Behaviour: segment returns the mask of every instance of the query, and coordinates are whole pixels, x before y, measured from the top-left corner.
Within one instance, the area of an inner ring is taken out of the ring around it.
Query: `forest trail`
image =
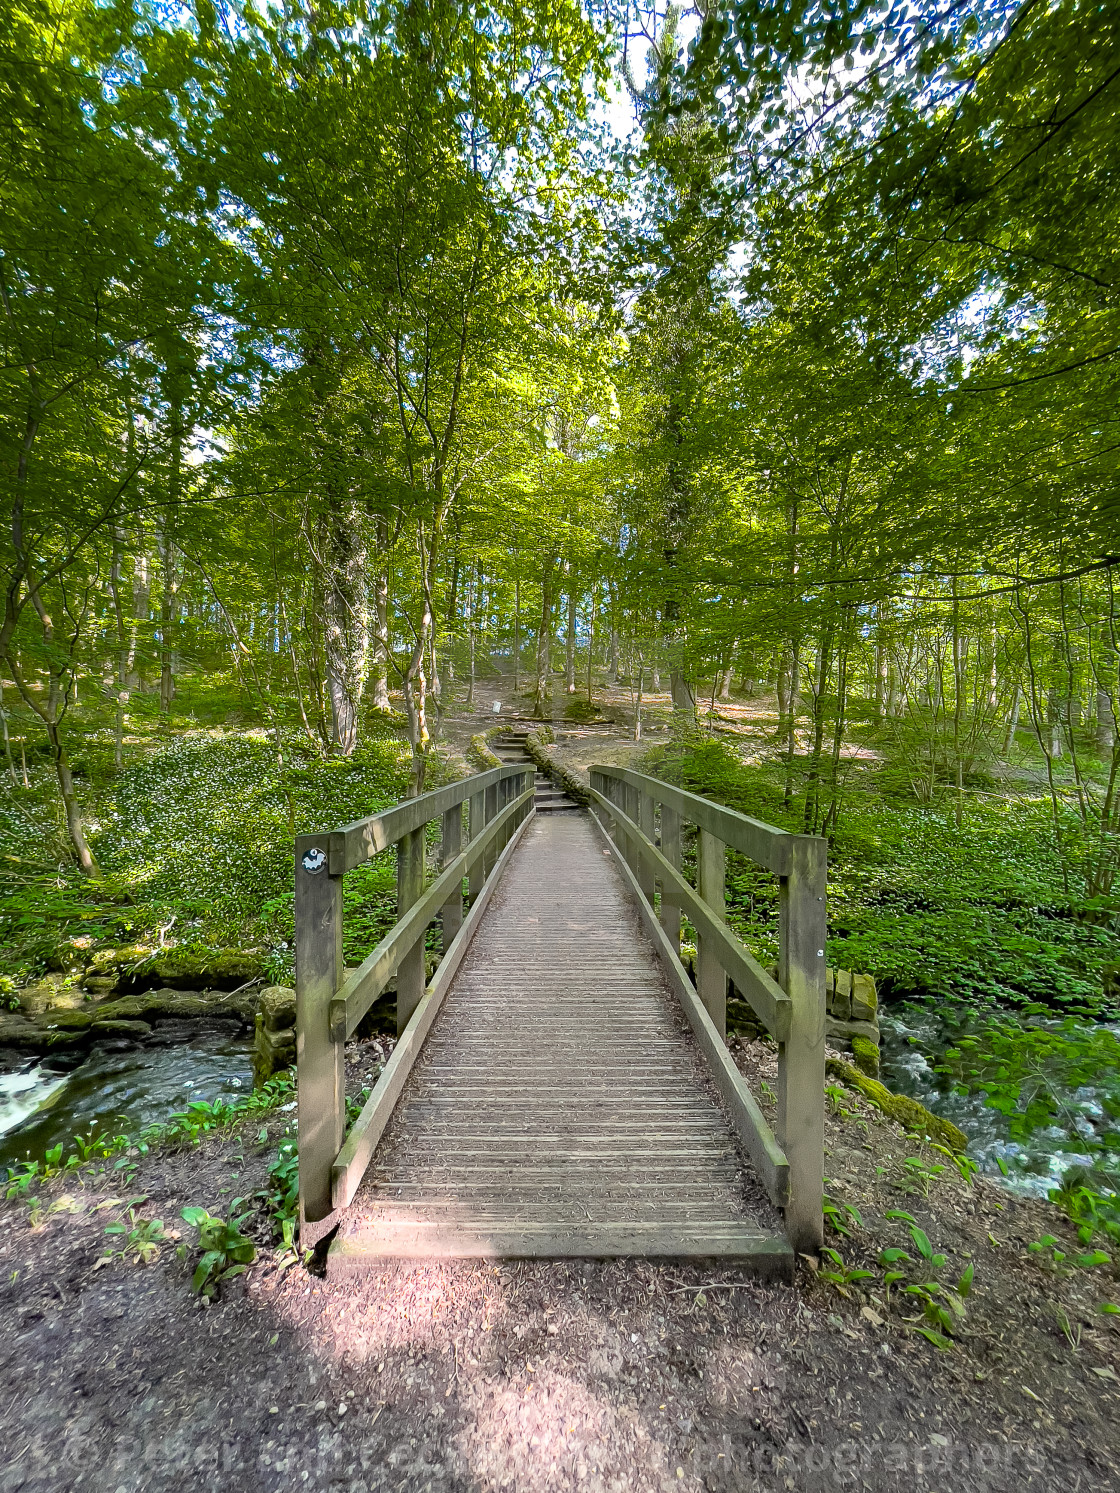
[[[384,1140],[331,1248],[330,1274],[350,1273],[384,1257],[683,1256],[737,1258],[767,1273],[788,1273],[793,1259],[778,1216],[748,1172],[679,1008],[611,856],[584,813],[538,817],[517,847],[406,1087]]]

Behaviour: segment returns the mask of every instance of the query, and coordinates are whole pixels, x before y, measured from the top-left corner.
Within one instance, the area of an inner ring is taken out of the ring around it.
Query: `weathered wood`
[[[345,1120],[345,1080],[342,1049],[329,1039],[329,1010],[342,970],[342,881],[328,872],[327,836],[304,835],[295,840],[295,918],[297,1030],[299,1193],[301,1227],[322,1221],[332,1213],[330,1171],[343,1135]]]
[[[785,1206],[789,1190],[789,1164],[785,1154],[729,1053],[723,1040],[688,979],[673,948],[623,859],[618,857],[619,867],[635,898],[644,924],[652,938],[677,996],[684,1010],[743,1143],[771,1199],[779,1206]]]
[[[389,1254],[619,1254],[718,1255],[788,1272],[791,1254],[765,1204],[755,1214],[743,1193],[730,1120],[709,1097],[698,1052],[683,1030],[654,953],[643,938],[611,856],[586,816],[535,818],[494,891],[493,900],[400,1098],[372,1166],[342,1221],[328,1269],[349,1269]]]
[[[488,826],[496,817],[498,810],[498,783],[494,782],[485,789],[485,803],[484,816],[485,822]],[[484,862],[485,875],[489,877],[498,855],[498,849],[492,840],[488,848]]]
[[[462,848],[463,813],[461,803],[445,812],[442,818],[440,860],[441,873],[460,855]],[[461,875],[454,889],[442,906],[441,912],[442,932],[442,948],[445,953],[462,925],[463,912],[462,881]]]
[[[331,1279],[345,1279],[367,1273],[373,1261],[389,1258],[575,1259],[650,1258],[693,1260],[697,1258],[741,1262],[763,1279],[791,1282],[793,1275],[793,1254],[785,1239],[745,1225],[723,1225],[705,1222],[682,1225],[635,1223],[586,1224],[565,1228],[555,1223],[523,1223],[513,1226],[468,1219],[449,1223],[442,1220],[420,1221],[410,1219],[383,1223],[377,1233],[353,1239],[342,1237],[331,1246],[328,1268]]]
[[[635,818],[646,840],[652,843],[655,833],[655,806],[653,798],[646,792],[639,790],[635,794],[637,812]],[[652,906],[654,901],[655,889],[655,869],[651,858],[645,854],[643,846],[638,843],[635,870],[644,895]]]
[[[786,1233],[796,1251],[812,1252],[823,1244],[823,1164],[826,1001],[825,996],[826,948],[826,842],[816,837],[791,835],[792,854],[788,874],[781,879],[779,981],[790,996],[792,1011],[788,1036],[779,1048],[779,1133],[790,1163],[790,1199],[786,1209]]]
[[[478,841],[486,828],[485,791],[478,791],[471,795],[469,801],[468,829],[470,844]],[[468,899],[471,906],[480,894],[485,878],[485,867],[482,859],[477,859],[471,867],[468,883]]]
[[[726,1039],[726,1000],[727,978],[720,956],[722,941],[698,933],[697,964],[697,992],[722,1039]],[[726,921],[725,888],[726,848],[710,831],[700,829],[698,839],[698,860],[697,890],[712,914],[722,922]]]
[[[330,1031],[335,1042],[343,1042],[351,1036],[362,1018],[397,970],[403,956],[423,934],[430,922],[468,873],[474,878],[490,845],[506,825],[515,823],[532,808],[532,788],[507,807],[502,818],[487,826],[441,874],[393,927],[361,965],[348,976],[330,1006]]]
[[[701,937],[708,937],[718,945],[722,964],[766,1028],[779,1041],[783,1041],[788,1031],[792,1008],[789,997],[727,926],[713,912],[680,872],[670,865],[658,849],[651,845],[647,849],[663,887],[667,885],[673,889],[679,905],[686,911]],[[596,794],[596,800],[613,816],[620,834],[626,830],[623,814],[604,796]],[[637,834],[637,826],[630,823],[630,834]]]
[[[674,808],[683,820],[711,833],[726,845],[739,851],[779,875],[785,875],[792,852],[791,842],[795,837],[785,831],[649,776],[613,766],[597,764],[590,770],[620,783],[642,789],[652,795],[656,802]]]
[[[522,764],[512,764],[480,773],[415,798],[406,800],[378,814],[356,821],[326,835],[329,847],[331,875],[340,875],[394,845],[406,834],[443,815],[448,809],[497,782],[524,772]]]
[[[421,897],[424,888],[425,870],[425,825],[404,835],[397,845],[397,917],[399,921]],[[398,1034],[403,1032],[424,991],[425,981],[425,960],[424,947],[427,922],[411,944],[402,952],[397,966],[396,1017]]]
[[[337,1209],[349,1206],[392,1113],[394,1107],[486,909],[506,863],[532,818],[531,802],[525,819],[516,829],[496,865],[494,876],[488,881],[446,953],[361,1112],[331,1166],[332,1205]]]
[[[679,955],[681,924],[681,906],[672,880],[661,877],[659,881],[660,889],[660,920],[662,928],[675,953]],[[679,873],[681,864],[681,820],[676,810],[664,802],[660,808],[660,847],[662,855],[672,868]]]

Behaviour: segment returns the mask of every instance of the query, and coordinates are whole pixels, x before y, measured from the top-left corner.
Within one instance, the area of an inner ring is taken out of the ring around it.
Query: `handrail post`
[[[480,791],[470,796],[469,803],[468,834],[471,841],[478,838],[485,827],[485,791]],[[470,904],[473,905],[482,888],[485,877],[485,871],[481,859],[474,862],[469,871],[468,886]]]
[[[462,807],[462,802],[442,815],[440,862],[441,871],[460,854],[462,847],[462,830],[463,824]],[[445,953],[462,925],[463,912],[461,881],[454,893],[443,906],[441,910],[442,938],[442,949]]]
[[[638,819],[638,790],[629,783],[624,783],[622,790],[622,806],[624,811],[633,822]],[[632,871],[637,875],[641,860],[638,845],[630,832],[623,830],[624,855]]]
[[[790,1170],[790,1196],[786,1211],[786,1232],[795,1251],[814,1252],[823,1245],[823,1189],[825,1013],[827,841],[816,837],[794,835],[789,874],[780,879],[780,932],[779,983],[789,995],[792,1005],[789,1039],[779,1046],[778,1126],[780,1140],[788,1158]]]
[[[423,892],[425,863],[425,827],[421,826],[401,838],[397,844],[397,919],[419,899]],[[422,931],[414,946],[402,958],[398,967],[396,1010],[398,1036],[403,1030],[423,996],[426,983],[425,954],[425,935]]]
[[[498,811],[498,784],[494,783],[488,786],[485,790],[484,822],[487,826],[495,818]],[[498,848],[492,845],[485,854],[484,879],[489,877],[498,855]]]
[[[679,812],[663,802],[660,807],[660,847],[663,855],[678,872],[681,866],[681,822]],[[674,951],[679,958],[681,922],[681,910],[672,889],[663,884],[661,890],[660,923]]]
[[[326,1219],[331,1213],[331,1169],[342,1143],[345,1125],[345,1080],[343,1043],[331,1041],[328,1012],[342,976],[342,875],[331,875],[328,866],[328,835],[302,835],[295,841],[295,951],[299,1201],[301,1226]]]
[[[718,837],[701,828],[698,833],[698,855],[697,892],[720,921],[726,921],[725,871],[726,867],[726,847]],[[697,991],[722,1039],[726,1039],[726,975],[713,942],[698,934],[697,963]]]
[[[654,819],[654,799],[647,792],[636,790],[637,810],[635,818],[642,832],[651,843],[654,839],[655,832]],[[655,887],[652,862],[649,857],[642,852],[641,842],[636,846],[637,856],[637,863],[635,870],[641,889],[648,902],[653,906]]]

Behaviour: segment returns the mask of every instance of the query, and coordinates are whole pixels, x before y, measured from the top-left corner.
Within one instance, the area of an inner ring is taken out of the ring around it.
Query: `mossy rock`
[[[122,1037],[141,1040],[151,1035],[152,1027],[146,1022],[139,1020],[121,1020],[108,1019],[95,1021],[90,1028],[92,1037]]]
[[[281,986],[268,986],[260,994],[258,1008],[258,1021],[265,1030],[278,1033],[294,1027],[296,1020],[296,996],[293,988]]]
[[[86,993],[79,987],[48,979],[26,987],[18,993],[21,1012],[32,1018],[38,1018],[54,1011],[79,1010],[88,1004]]]
[[[852,1051],[856,1066],[861,1072],[874,1079],[878,1077],[880,1066],[880,1047],[866,1035],[854,1035],[851,1040]]]
[[[189,948],[178,948],[159,955],[136,974],[157,978],[166,987],[182,990],[215,989],[232,990],[261,976],[262,960],[257,951],[233,949],[208,950]]]
[[[93,1009],[79,1010],[57,1010],[47,1013],[46,1023],[50,1028],[72,1031],[83,1031],[89,1028],[93,1020]]]
[[[882,1084],[840,1059],[830,1058],[827,1063],[827,1072],[858,1092],[875,1104],[885,1115],[903,1125],[907,1131],[923,1134],[954,1151],[964,1153],[968,1144],[968,1138],[959,1128],[943,1118],[934,1114],[912,1098],[894,1094]]]

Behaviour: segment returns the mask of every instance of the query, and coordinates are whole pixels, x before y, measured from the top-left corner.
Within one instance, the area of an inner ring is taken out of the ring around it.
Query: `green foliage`
[[[203,950],[269,942],[272,977],[291,975],[292,834],[360,818],[398,800],[407,789],[407,755],[398,738],[386,735],[371,740],[350,758],[314,759],[297,738],[287,742],[288,766],[277,767],[274,743],[261,731],[215,737],[191,732],[135,761],[101,790],[91,837],[105,876],[98,889],[72,870],[20,885],[0,881],[0,954],[14,966],[41,964],[68,935],[91,935],[94,946],[154,936],[153,942]],[[347,958],[362,958],[394,917],[389,894],[394,884],[389,858],[383,857],[347,877]],[[35,831],[34,851],[45,854],[49,819],[29,824],[30,807],[18,787],[0,775],[0,849],[28,855],[28,828]]]
[[[1090,1269],[1111,1263],[1111,1256],[1103,1250],[1095,1250],[1078,1253],[1071,1258],[1055,1236],[1048,1234],[1028,1245],[1028,1252],[1036,1257],[1045,1268],[1056,1274],[1066,1274],[1073,1268]]]
[[[223,1283],[243,1273],[256,1258],[256,1245],[237,1231],[240,1220],[225,1220],[210,1214],[202,1207],[193,1206],[182,1209],[181,1217],[197,1231],[201,1254],[192,1277],[192,1289],[206,1299],[217,1299]]]
[[[132,1257],[134,1263],[146,1265],[154,1262],[167,1238],[162,1219],[140,1219],[135,1206],[128,1209],[128,1222],[117,1221],[104,1228],[107,1235],[125,1236],[119,1251],[110,1250],[98,1259],[97,1265],[102,1265],[116,1258],[123,1260]]]
[[[63,1171],[99,1166],[116,1157],[114,1170],[126,1174],[135,1169],[135,1158],[162,1144],[175,1149],[198,1145],[205,1134],[216,1129],[224,1129],[271,1112],[294,1096],[295,1080],[291,1073],[280,1073],[266,1081],[265,1085],[235,1100],[195,1101],[163,1122],[143,1127],[137,1135],[109,1134],[92,1125],[90,1130],[48,1150],[42,1168],[37,1161],[27,1161],[9,1169],[6,1184],[6,1197],[22,1196],[35,1186]]]
[[[1005,1002],[1025,1007],[1049,1006],[1091,1016],[1106,1012],[1102,973],[1106,964],[1120,955],[1120,935],[1105,922],[1088,920],[1065,886],[1062,861],[1055,850],[1049,806],[1036,802],[973,805],[959,826],[939,812],[887,805],[867,791],[850,803],[829,847],[829,958],[836,967],[867,971],[897,994],[956,996],[973,1004]],[[782,828],[801,828],[783,802],[779,776],[773,767],[746,766],[726,741],[688,736],[645,753],[642,769]],[[771,962],[777,951],[778,887],[775,878],[734,853],[727,857],[728,916],[731,926],[763,962]]]

